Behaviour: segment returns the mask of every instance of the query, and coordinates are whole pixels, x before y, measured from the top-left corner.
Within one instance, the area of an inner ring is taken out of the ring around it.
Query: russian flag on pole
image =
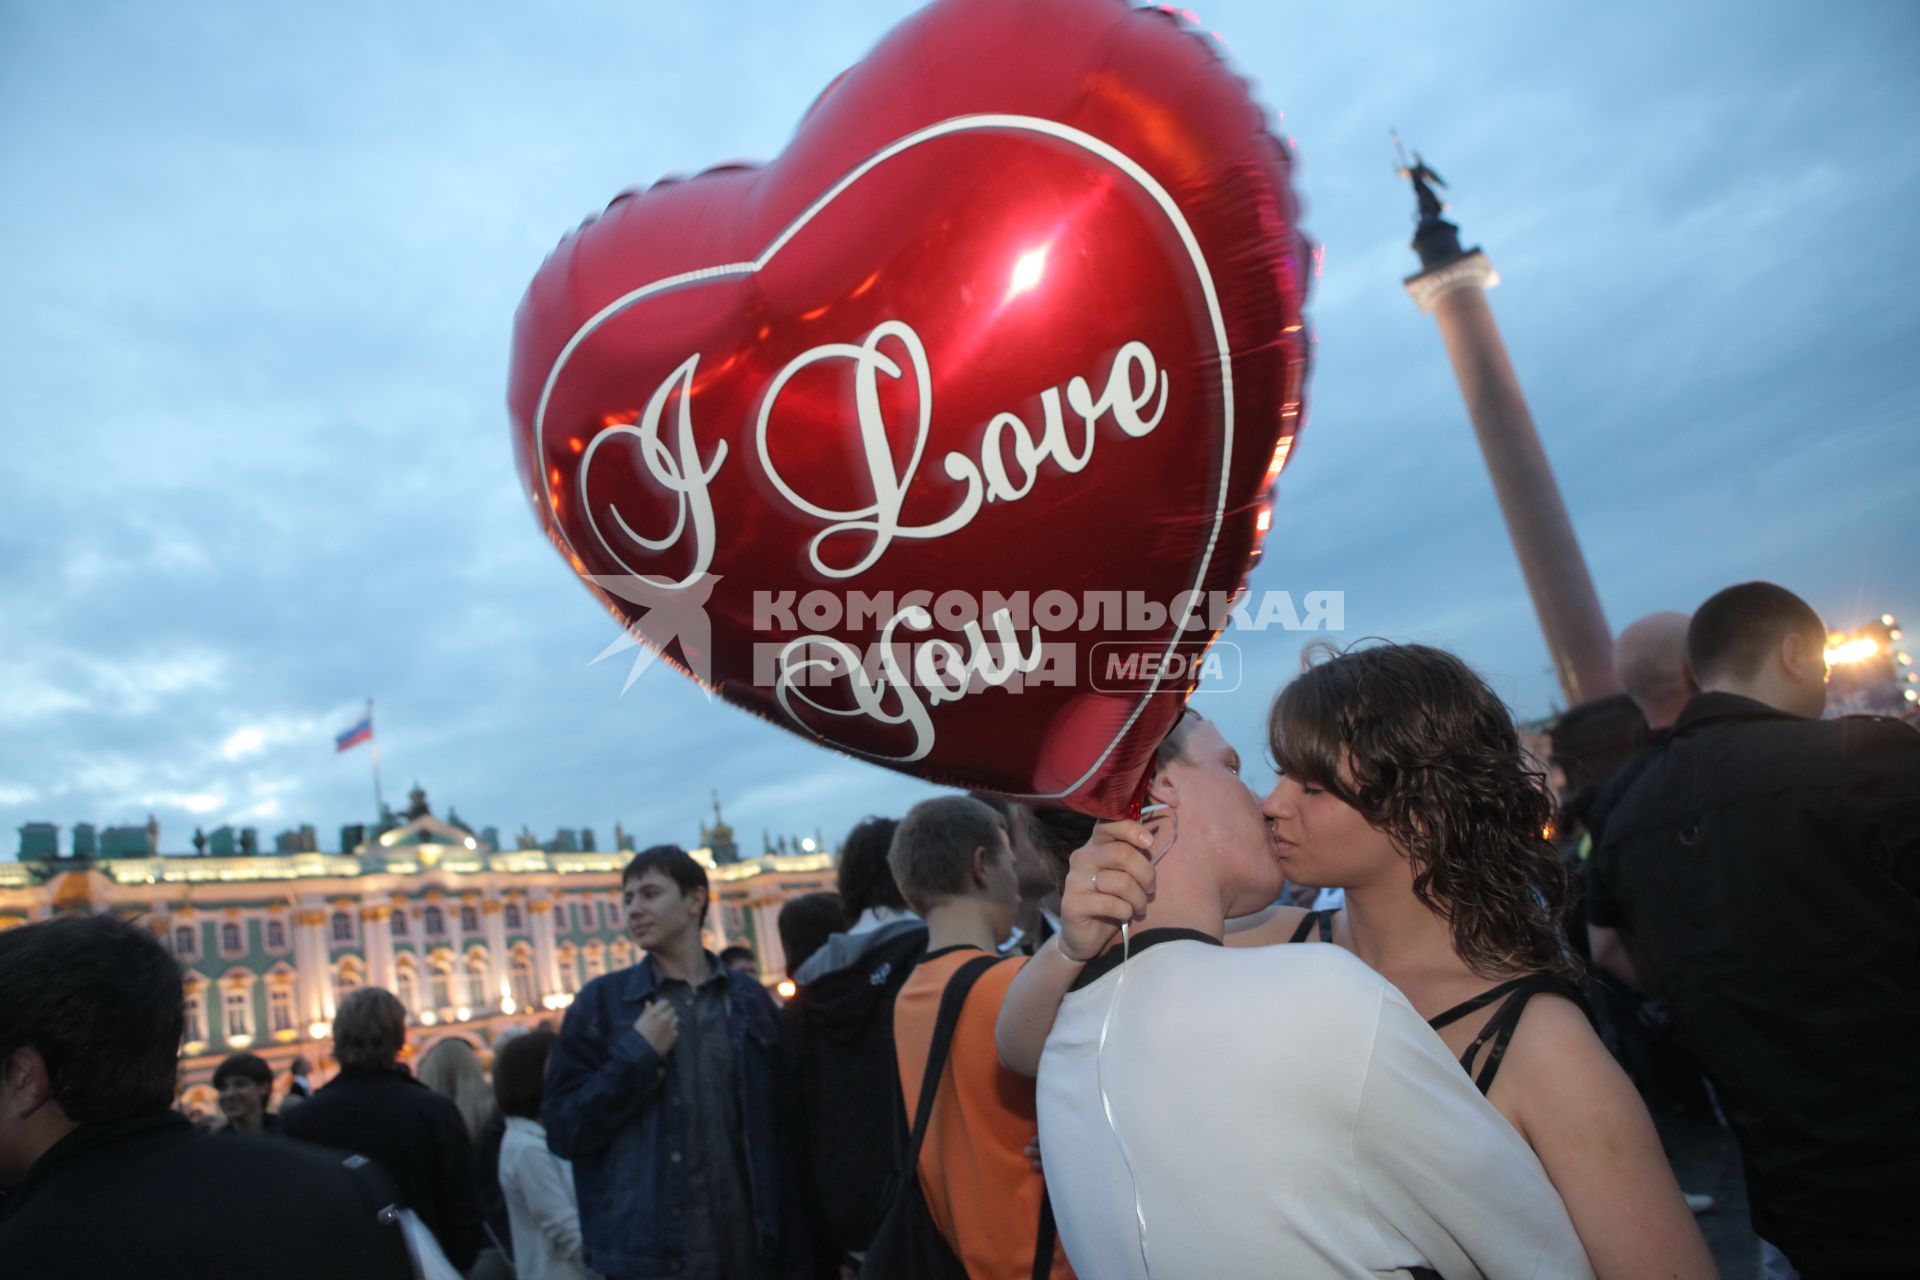
[[[373,734],[371,711],[349,728],[336,736],[336,752],[342,752],[361,744],[372,740]]]

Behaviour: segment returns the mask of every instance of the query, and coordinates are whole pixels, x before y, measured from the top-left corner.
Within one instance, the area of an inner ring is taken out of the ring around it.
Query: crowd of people
[[[1497,695],[1459,658],[1424,645],[1369,643],[1314,658],[1273,700],[1265,738],[1279,780],[1263,798],[1241,781],[1241,757],[1215,724],[1190,709],[1158,749],[1140,820],[1102,821],[986,795],[942,795],[848,833],[834,892],[789,900],[777,922],[794,995],[776,1001],[746,955],[706,951],[707,873],[677,846],[647,848],[624,869],[621,900],[641,962],[588,983],[560,1025],[501,1039],[487,1064],[465,1041],[445,1040],[408,1072],[404,1008],[378,988],[350,994],[333,1023],[337,1075],[315,1090],[303,1071],[276,1113],[267,1063],[235,1054],[214,1075],[224,1124],[210,1137],[171,1109],[183,1013],[180,969],[147,930],[106,916],[61,918],[0,933],[0,1266],[22,1275],[432,1276],[732,1280],[1342,1277],[1710,1277],[1717,1271],[1644,1102],[1678,1077],[1738,1143],[1765,1273],[1818,1280],[1914,1274],[1920,1234],[1904,1211],[1920,1196],[1920,732],[1895,720],[1823,719],[1826,628],[1785,589],[1751,582],[1629,628],[1615,650],[1634,726],[1610,768],[1556,759],[1557,797]],[[1647,1068],[1652,1026],[1668,1057],[1664,1087]]]

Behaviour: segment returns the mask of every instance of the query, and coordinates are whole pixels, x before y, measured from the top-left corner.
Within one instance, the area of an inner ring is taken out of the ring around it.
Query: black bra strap
[[[1549,974],[1533,974],[1504,983],[1429,1022],[1436,1029],[1505,995],[1506,999],[1462,1055],[1459,1061],[1483,1094],[1489,1091],[1527,1004],[1537,994],[1558,995],[1572,999],[1585,1011],[1585,1005],[1577,989],[1564,980]],[[1476,1057],[1492,1042],[1478,1075],[1474,1074]]]
[[[1333,912],[1323,912],[1315,910],[1307,913],[1301,920],[1289,943],[1305,942],[1317,924],[1319,941],[1329,943],[1333,941]]]

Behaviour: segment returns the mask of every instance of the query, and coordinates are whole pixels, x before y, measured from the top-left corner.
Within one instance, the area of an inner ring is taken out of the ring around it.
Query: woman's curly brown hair
[[[1337,795],[1406,852],[1414,870],[1413,890],[1421,901],[1448,921],[1454,949],[1477,975],[1492,978],[1519,972],[1551,972],[1577,980],[1580,967],[1564,945],[1561,930],[1570,895],[1569,874],[1547,836],[1553,811],[1544,776],[1524,755],[1509,710],[1477,674],[1452,654],[1424,645],[1379,643],[1314,662],[1275,697],[1267,732],[1276,767],[1284,774]]]

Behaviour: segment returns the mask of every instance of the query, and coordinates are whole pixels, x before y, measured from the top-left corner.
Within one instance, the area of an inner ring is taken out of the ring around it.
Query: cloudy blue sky
[[[840,831],[864,812],[901,810],[925,788],[801,743],[654,670],[621,698],[624,666],[589,662],[617,632],[536,533],[516,490],[503,398],[509,324],[522,289],[556,239],[625,186],[779,149],[813,95],[913,5],[886,0],[301,5],[0,2],[0,790],[0,829],[30,821],[161,822],[166,849],[185,850],[194,824],[318,825],[324,840],[372,809],[365,751],[335,758],[330,739],[373,694],[390,798],[416,778],[476,825],[588,826],[692,843],[711,789],[742,833]],[[1503,273],[1492,297],[1613,624],[1697,602],[1722,584],[1762,575],[1795,588],[1838,624],[1889,611],[1920,622],[1920,453],[1914,441],[1920,188],[1920,7],[1909,3],[1288,3],[1212,0],[1201,9],[1298,146],[1306,225],[1327,253],[1311,314],[1318,341],[1309,429],[1289,470],[1256,588],[1344,590],[1346,634],[1428,639],[1468,655],[1526,717],[1546,713],[1556,695],[1541,640],[1436,332],[1402,293],[1411,200],[1393,179],[1386,130],[1396,124],[1452,183],[1453,215]],[[1205,706],[1253,758],[1266,696],[1296,664],[1300,635],[1268,634],[1249,646],[1245,691]]]

